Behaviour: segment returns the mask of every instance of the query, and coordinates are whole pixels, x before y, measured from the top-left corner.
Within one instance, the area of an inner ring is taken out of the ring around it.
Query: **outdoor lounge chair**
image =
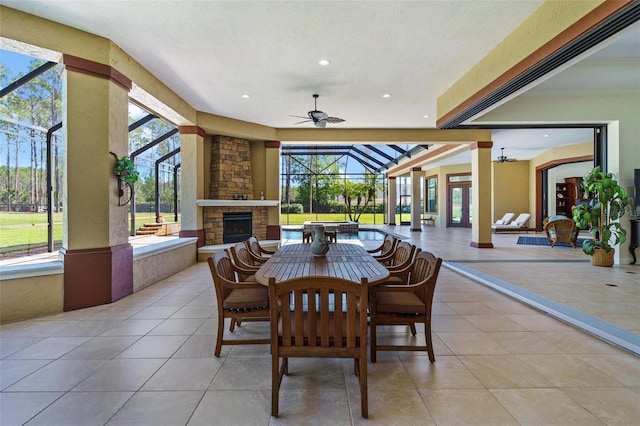
[[[510,232],[527,231],[530,229],[526,226],[531,217],[531,215],[527,213],[521,213],[517,218],[507,225],[500,225],[496,224],[492,225],[492,229],[494,233],[501,232]]]
[[[509,225],[515,216],[515,214],[510,212],[506,213],[505,213],[503,217],[495,222],[494,225]]]

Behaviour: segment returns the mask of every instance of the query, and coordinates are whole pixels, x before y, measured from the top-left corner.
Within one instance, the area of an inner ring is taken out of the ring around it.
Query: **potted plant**
[[[615,250],[612,246],[618,245],[626,240],[626,231],[618,221],[625,214],[626,208],[630,202],[630,198],[626,191],[620,186],[612,173],[604,173],[599,166],[598,165],[584,176],[582,183],[585,193],[589,195],[588,203],[579,205],[572,210],[572,216],[578,228],[587,229],[594,239],[583,242],[583,252],[591,256],[591,264],[598,266],[612,266]]]
[[[128,156],[124,156],[119,159],[115,154],[111,153],[115,158],[116,163],[113,169],[115,176],[120,180],[127,182],[128,184],[132,184],[138,181],[139,177],[138,173],[135,169],[134,164]]]

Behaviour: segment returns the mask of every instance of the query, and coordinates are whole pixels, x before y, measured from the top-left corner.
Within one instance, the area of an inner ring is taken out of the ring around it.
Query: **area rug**
[[[517,245],[524,245],[545,246],[550,246],[550,245],[546,237],[538,237],[520,236],[517,241]],[[571,245],[567,243],[562,242],[556,244],[555,247],[571,247]],[[582,247],[582,240],[578,239],[576,243],[576,247]]]

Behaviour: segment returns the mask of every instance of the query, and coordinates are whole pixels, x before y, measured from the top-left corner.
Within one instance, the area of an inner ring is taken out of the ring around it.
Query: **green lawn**
[[[0,212],[0,254],[40,247],[46,247],[48,235],[47,216],[47,212],[39,213],[14,213]],[[54,243],[61,243],[63,235],[62,213],[53,213],[54,229]],[[141,227],[144,223],[155,222],[155,214],[146,212],[136,214],[136,227]],[[174,217],[173,213],[162,213],[166,221],[172,221]],[[128,220],[130,224],[130,214]]]

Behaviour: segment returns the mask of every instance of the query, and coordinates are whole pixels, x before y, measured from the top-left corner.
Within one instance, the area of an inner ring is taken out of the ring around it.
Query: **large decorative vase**
[[[608,252],[604,249],[596,247],[592,256],[591,257],[591,264],[595,266],[612,267],[614,263],[614,259],[615,249],[613,248]]]
[[[329,243],[327,238],[325,234],[325,230],[324,226],[314,226],[312,229],[312,235],[313,239],[310,248],[313,255],[319,257],[325,256],[325,255],[329,249]]]

